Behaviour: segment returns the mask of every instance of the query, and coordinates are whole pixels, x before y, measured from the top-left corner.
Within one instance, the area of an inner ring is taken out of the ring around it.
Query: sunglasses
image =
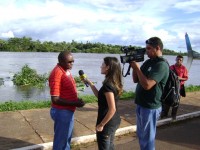
[[[74,60],[70,61],[66,62],[68,63],[74,63]]]

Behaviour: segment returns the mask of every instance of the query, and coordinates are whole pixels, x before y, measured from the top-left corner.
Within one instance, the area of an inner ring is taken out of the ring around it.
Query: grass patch
[[[135,98],[135,93],[131,91],[127,91],[129,92],[123,92],[122,96],[121,94],[120,100],[131,100]]]
[[[27,101],[13,102],[15,101],[10,101],[8,102],[0,103],[0,112],[9,111],[23,110],[34,109],[45,108],[49,108],[51,104],[51,102],[49,101],[39,101],[35,102]]]
[[[191,92],[200,91],[200,85],[194,85],[196,86],[192,85],[187,86],[185,88],[186,92]]]
[[[93,95],[80,95],[79,98],[82,98],[85,103],[93,103],[97,102],[97,97]]]

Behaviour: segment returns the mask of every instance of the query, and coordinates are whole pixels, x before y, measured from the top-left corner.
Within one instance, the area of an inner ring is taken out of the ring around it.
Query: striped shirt
[[[71,74],[70,70],[65,71],[58,65],[56,65],[54,69],[52,71],[49,77],[49,81],[50,93],[51,96],[57,96],[63,99],[67,100],[74,101],[78,100],[77,90],[76,88],[76,84],[74,79]],[[52,103],[51,106],[60,109],[67,109],[73,111],[75,111],[76,107],[74,106],[65,106],[57,105]]]

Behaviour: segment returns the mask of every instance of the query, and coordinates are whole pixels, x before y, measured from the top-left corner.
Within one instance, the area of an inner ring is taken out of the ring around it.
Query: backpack
[[[167,105],[170,106],[175,107],[179,104],[180,100],[180,82],[177,75],[176,74],[173,70],[169,69],[169,76],[168,78],[162,94],[161,99],[162,103]],[[168,65],[169,67],[169,63],[165,60],[164,60]]]

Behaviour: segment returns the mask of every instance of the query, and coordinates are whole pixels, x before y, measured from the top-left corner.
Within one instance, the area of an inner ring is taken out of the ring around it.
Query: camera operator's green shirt
[[[136,92],[135,103],[143,107],[151,109],[155,109],[161,107],[161,97],[163,90],[168,78],[169,72],[169,68],[168,64],[164,61],[163,57],[158,57],[154,59],[149,59],[143,63],[142,67],[141,65],[141,70],[146,77],[148,78],[156,81],[156,83],[150,90],[146,90],[142,87],[140,83],[138,82],[136,89]]]

